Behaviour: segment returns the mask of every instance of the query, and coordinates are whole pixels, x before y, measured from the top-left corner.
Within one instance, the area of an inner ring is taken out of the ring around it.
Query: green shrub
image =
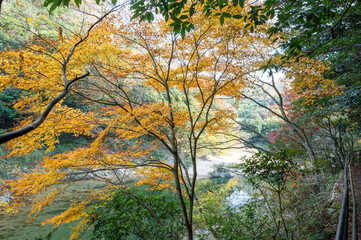
[[[111,240],[126,239],[145,239],[149,240],[170,239],[180,239],[184,232],[178,201],[171,196],[160,192],[156,194],[151,194],[146,192],[141,193],[134,190],[130,193],[127,189],[127,191],[117,191],[111,200],[104,202],[94,209],[92,213],[93,231],[93,238],[98,240],[101,239]]]

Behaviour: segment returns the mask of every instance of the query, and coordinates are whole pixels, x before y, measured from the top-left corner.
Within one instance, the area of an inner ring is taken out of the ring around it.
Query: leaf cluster
[[[119,191],[115,192],[111,200],[102,203],[91,212],[93,225],[93,239],[155,239],[180,239],[184,231],[180,212],[180,208],[176,199],[172,196],[159,192],[155,194],[150,194],[134,190],[129,192]],[[148,209],[138,203],[139,202],[144,203],[156,216],[160,221],[154,218]]]
[[[250,182],[256,186],[262,183],[265,183],[272,189],[276,192],[280,192],[284,190],[287,180],[292,179],[295,169],[296,165],[291,161],[291,156],[298,153],[293,151],[287,150],[283,150],[277,153],[272,153],[260,152],[255,154],[251,157],[245,158],[243,162],[238,165],[233,166],[232,168],[241,169],[243,173]]]
[[[209,216],[208,219],[207,226],[213,228],[214,231],[219,239],[242,240],[247,240],[268,239],[272,234],[273,230],[271,226],[270,217],[267,215],[262,215],[258,213],[258,209],[261,207],[261,203],[253,202],[243,205],[236,209],[229,207],[224,208],[222,214],[217,216]],[[197,237],[202,240],[209,239],[209,234],[199,234]]]

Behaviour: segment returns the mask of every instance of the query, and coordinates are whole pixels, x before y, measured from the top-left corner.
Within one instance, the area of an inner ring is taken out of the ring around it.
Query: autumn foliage
[[[79,45],[67,65],[67,78],[72,79],[88,71],[91,75],[74,83],[70,92],[80,98],[74,107],[63,101],[56,105],[42,125],[29,133],[6,144],[11,151],[7,157],[15,155],[25,155],[37,149],[46,147],[48,152],[54,150],[59,142],[59,138],[63,133],[86,136],[93,141],[85,147],[44,158],[37,168],[21,174],[14,180],[4,182],[4,186],[9,190],[14,198],[11,207],[19,207],[30,199],[33,204],[32,215],[49,205],[72,182],[90,178],[105,182],[106,186],[95,193],[90,193],[89,198],[80,203],[73,203],[71,207],[60,215],[44,222],[56,225],[87,216],[84,209],[98,199],[104,199],[115,189],[126,189],[125,180],[142,176],[134,185],[147,185],[149,190],[159,190],[170,187],[178,195],[185,224],[191,226],[197,174],[197,155],[198,147],[205,134],[232,129],[233,125],[228,119],[234,114],[226,104],[222,104],[217,98],[224,97],[240,99],[244,90],[252,88],[254,81],[251,74],[255,72],[271,58],[278,44],[265,35],[267,24],[259,27],[258,31],[252,33],[244,26],[248,23],[227,18],[221,26],[219,20],[194,14],[191,21],[195,28],[183,38],[174,34],[172,28],[161,19],[148,23],[129,22],[128,16],[124,16],[124,12],[119,12],[107,17],[93,29],[88,39]],[[28,125],[40,114],[51,100],[63,90],[62,62],[79,40],[79,36],[66,33],[59,27],[59,39],[50,39],[36,36],[19,49],[11,49],[1,53],[1,69],[6,72],[0,75],[0,90],[10,85],[29,92],[16,103],[15,107],[29,116],[15,128]],[[312,102],[313,94],[329,94],[335,86],[320,76],[326,68],[319,62],[304,61],[285,67],[292,80],[292,88],[295,93],[303,92],[307,102]],[[170,158],[156,159],[151,155],[159,148],[166,149]],[[182,150],[190,155],[193,172],[189,175],[186,169]],[[46,193],[46,197],[38,198],[39,193]],[[235,8],[241,15],[246,10]]]

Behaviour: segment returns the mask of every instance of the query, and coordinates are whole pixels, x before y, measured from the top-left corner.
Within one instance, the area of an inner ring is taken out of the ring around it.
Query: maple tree
[[[231,123],[223,119],[234,113],[225,107],[217,106],[217,112],[213,108],[218,96],[230,96],[238,98],[249,83],[248,74],[258,70],[271,55],[277,44],[265,36],[266,25],[259,33],[252,33],[244,29],[245,24],[229,18],[221,27],[218,20],[197,15],[192,19],[195,29],[182,40],[163,20],[156,20],[151,23],[130,23],[126,16],[119,13],[98,20],[98,25],[93,28],[91,34],[79,41],[78,37],[68,34],[52,40],[38,38],[24,49],[10,50],[2,53],[3,67],[8,73],[1,76],[2,83],[30,91],[29,95],[19,100],[14,106],[33,115],[20,123],[17,130],[30,124],[36,114],[41,114],[59,93],[80,95],[93,111],[85,112],[67,105],[61,100],[48,111],[46,120],[34,130],[14,140],[8,141],[7,146],[13,150],[9,155],[24,155],[45,146],[51,151],[55,148],[60,134],[86,135],[95,139],[88,146],[53,156],[45,157],[36,169],[19,175],[19,179],[4,182],[14,198],[12,207],[17,207],[30,198],[35,198],[31,215],[50,204],[58,194],[73,182],[89,177],[108,182],[107,186],[80,203],[74,204],[62,214],[46,221],[55,225],[88,216],[83,210],[95,199],[103,199],[116,189],[126,189],[123,176],[133,177],[137,174],[143,176],[135,185],[149,185],[151,189],[172,188],[177,195],[188,239],[193,239],[193,212],[195,201],[195,186],[197,178],[197,156],[199,144],[206,131],[213,132],[231,128]],[[160,148],[166,149],[171,157],[170,161],[152,157],[153,152]],[[191,157],[192,173],[188,174],[181,151],[186,151]],[[46,191],[46,197],[38,199],[37,194]],[[60,82],[62,74],[65,80],[74,77],[74,81]],[[87,77],[79,78],[83,71],[88,71]],[[246,9],[234,9],[242,14]],[[264,58],[258,57],[261,51]],[[70,82],[73,87],[68,89]]]
[[[247,131],[262,140],[267,145],[261,146],[249,140],[246,135],[239,132],[220,132],[220,134],[229,137],[228,141],[223,148],[232,147],[229,143],[239,142],[244,143],[250,147],[268,153],[275,153],[280,151],[286,146],[293,148],[299,144],[304,149],[307,154],[309,159],[313,162],[317,159],[314,149],[312,135],[320,127],[313,123],[313,116],[307,116],[298,106],[304,106],[323,107],[317,103],[322,98],[332,98],[337,96],[342,93],[343,88],[331,80],[323,77],[324,73],[328,68],[327,64],[317,60],[305,57],[301,59],[290,58],[287,63],[283,63],[283,56],[279,55],[274,57],[267,64],[273,68],[262,73],[256,72],[249,74],[249,79],[253,83],[241,95],[241,100],[245,103],[250,103],[265,111],[266,113],[275,118],[279,128],[277,132],[282,133],[281,136],[274,131],[265,133],[245,121],[240,120],[239,117],[232,118],[232,121],[239,126],[239,130],[243,131]],[[275,143],[275,139],[282,140],[283,145],[279,146]],[[275,73],[281,74],[282,77],[275,78]],[[263,94],[263,102],[258,96]],[[301,115],[306,120],[300,121]]]
[[[39,45],[23,44],[18,43],[15,45],[20,45],[20,49],[15,51],[10,52],[4,51],[2,58],[2,68],[6,74],[1,75],[0,90],[4,90],[7,86],[16,86],[18,89],[37,92],[39,94],[44,90],[50,92],[47,94],[41,93],[51,100],[46,106],[42,105],[36,110],[32,109],[32,113],[39,113],[39,117],[35,119],[27,118],[27,124],[22,124],[23,127],[16,130],[0,134],[0,144],[4,143],[28,133],[40,126],[48,116],[51,110],[68,94],[73,83],[88,76],[89,72],[85,72],[80,69],[74,70],[72,68],[77,66],[68,66],[74,53],[84,41],[88,38],[90,33],[95,26],[111,13],[118,10],[125,5],[119,5],[108,10],[100,16],[95,16],[96,20],[92,23],[86,31],[82,31],[74,34],[79,34],[78,38],[74,38],[71,44],[65,44],[57,46],[53,45],[54,40],[45,38],[40,32],[32,29],[39,27],[39,23],[42,25],[55,25],[58,30],[60,39],[63,43],[63,28],[56,23],[53,23],[42,14],[38,19],[31,17],[26,17],[28,29],[27,30],[35,35],[28,42],[39,42]],[[62,79],[63,85],[58,84],[52,88],[48,88],[48,82],[50,78],[57,79]],[[34,59],[38,59],[38,63],[34,68],[26,70],[22,67]],[[37,85],[30,84],[25,76],[36,78],[42,82]],[[28,104],[25,99],[21,99],[15,108],[23,109]],[[55,68],[43,63],[47,61],[51,57],[56,61]],[[12,78],[24,80],[24,83],[14,84]],[[48,71],[48,75],[41,77],[43,70]],[[48,53],[55,50],[58,54],[54,56]],[[36,98],[40,95],[31,95]],[[58,69],[57,63],[61,65]],[[62,88],[61,92],[57,91]],[[31,23],[32,27],[29,26]]]
[[[58,39],[49,39],[39,35],[19,49],[2,52],[2,68],[6,70],[6,74],[1,75],[1,88],[9,85],[28,91],[28,95],[17,101],[14,106],[21,111],[32,115],[15,127],[23,133],[12,136],[19,137],[6,143],[11,152],[7,157],[28,154],[38,148],[46,147],[48,152],[55,150],[60,134],[87,135],[93,140],[88,146],[53,156],[45,157],[38,167],[27,173],[18,174],[19,179],[4,182],[3,187],[8,189],[14,198],[9,208],[17,208],[29,199],[34,199],[31,216],[48,205],[73,182],[88,178],[105,181],[107,185],[95,193],[90,193],[89,198],[80,203],[75,203],[60,215],[44,222],[56,225],[83,218],[72,237],[76,238],[79,229],[89,223],[91,216],[84,210],[96,200],[109,199],[115,190],[127,191],[126,178],[134,179],[139,178],[133,185],[147,185],[149,190],[171,189],[176,193],[188,239],[193,239],[193,211],[195,203],[197,174],[197,158],[200,144],[207,133],[211,135],[217,132],[232,132],[235,128],[234,123],[228,119],[236,119],[236,113],[217,98],[230,97],[238,101],[244,98],[252,100],[247,90],[253,87],[265,92],[279,106],[278,110],[265,108],[287,123],[298,135],[298,139],[313,159],[312,150],[307,149],[309,144],[304,129],[291,121],[289,115],[285,110],[283,99],[274,82],[266,82],[258,78],[258,70],[267,63],[281,66],[292,85],[292,89],[305,104],[313,104],[316,95],[336,95],[334,83],[321,77],[326,68],[321,62],[305,58],[300,61],[280,65],[282,58],[273,56],[278,46],[275,38],[269,38],[265,34],[271,24],[259,26],[258,31],[253,33],[245,27],[249,22],[240,22],[235,19],[226,19],[221,25],[217,16],[207,18],[197,13],[191,19],[194,29],[188,34],[175,34],[172,27],[159,18],[149,23],[129,23],[129,16],[118,12],[111,15],[117,9],[112,9],[89,28],[86,35],[80,38],[69,33],[64,35],[60,27]],[[62,100],[71,94],[80,96],[88,107],[88,112],[68,105]],[[160,149],[166,149],[170,158],[154,158],[154,153]],[[192,172],[188,173],[183,152],[190,155]],[[250,10],[246,8],[233,8],[233,14],[244,15]],[[34,121],[40,114],[41,123],[32,128]],[[266,91],[268,86],[277,92],[275,96]],[[46,197],[38,198],[40,192],[46,192]]]

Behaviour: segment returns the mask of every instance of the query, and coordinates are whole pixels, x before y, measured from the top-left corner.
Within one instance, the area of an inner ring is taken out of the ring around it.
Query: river
[[[80,181],[75,183],[64,191],[51,205],[43,210],[34,221],[30,223],[25,223],[31,218],[26,215],[30,212],[30,207],[24,207],[21,212],[15,215],[0,215],[0,240],[31,240],[43,238],[53,229],[51,224],[41,225],[44,219],[52,217],[67,209],[73,201],[79,201],[83,200],[90,190],[98,188],[105,184],[95,181]],[[251,153],[247,153],[234,151],[225,155],[217,156],[211,156],[206,159],[199,159],[197,163],[198,167],[199,178],[208,178],[212,175],[210,173],[215,169],[213,165],[234,163],[238,161],[241,156],[248,155]],[[232,194],[228,198],[229,203],[234,206],[242,204],[249,198],[250,187],[246,189],[238,189]],[[73,223],[61,225],[53,234],[51,238],[53,240],[57,240],[68,239],[73,227],[77,224],[73,222]],[[83,239],[87,239],[88,237],[84,235]]]

